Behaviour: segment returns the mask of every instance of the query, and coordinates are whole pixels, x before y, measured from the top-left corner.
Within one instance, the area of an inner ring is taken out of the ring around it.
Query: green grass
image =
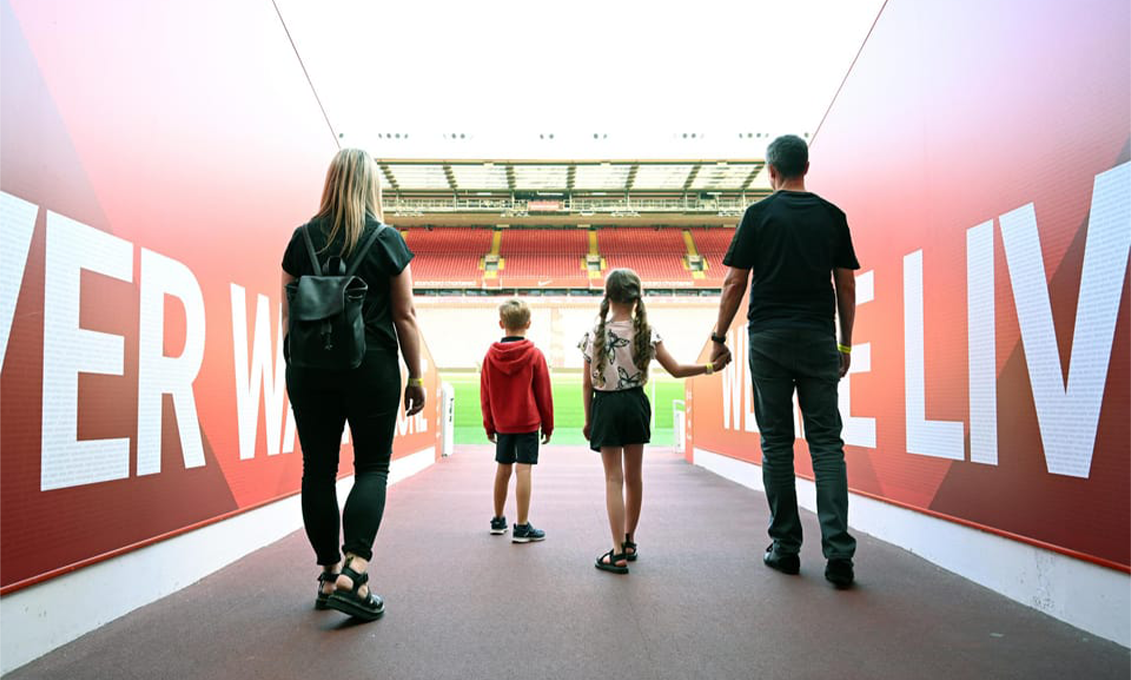
[[[582,378],[580,372],[557,371],[551,376],[554,405],[555,428],[550,444],[587,445],[581,431],[584,421],[581,386]],[[441,380],[450,383],[455,391],[454,439],[456,444],[488,444],[482,424],[479,396],[479,375],[472,372],[441,372]],[[654,374],[644,391],[651,398],[655,387],[655,400],[653,404],[654,420],[651,443],[662,446],[671,446],[673,436],[672,401],[684,399],[684,381],[667,376]]]

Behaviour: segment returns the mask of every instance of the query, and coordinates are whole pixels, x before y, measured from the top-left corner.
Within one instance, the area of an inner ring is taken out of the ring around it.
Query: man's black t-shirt
[[[833,268],[859,269],[845,215],[838,207],[812,193],[781,190],[752,205],[747,209],[723,261],[726,266],[751,270],[748,319],[750,331],[784,327],[812,328],[834,332],[835,296],[831,281]]]
[[[390,277],[401,273],[413,257],[398,229],[390,227],[383,230],[367,252],[364,260],[355,272],[369,286],[362,308],[368,349],[377,347],[396,352],[398,348],[390,301]],[[335,275],[339,272],[336,267],[331,271],[325,269],[329,260],[340,255],[344,241],[344,233],[339,232],[330,248],[324,250],[330,226],[328,219],[316,219],[308,223],[309,231],[324,274]],[[295,230],[283,256],[282,268],[292,276],[313,275],[314,270],[300,228]],[[357,249],[379,224],[375,219],[369,217],[358,242]]]

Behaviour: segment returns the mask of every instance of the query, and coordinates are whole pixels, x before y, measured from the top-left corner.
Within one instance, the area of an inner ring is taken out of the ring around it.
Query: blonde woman
[[[654,357],[672,376],[679,378],[710,374],[726,365],[730,357],[723,357],[713,363],[698,365],[679,364],[667,351],[659,335],[648,321],[640,278],[630,269],[615,269],[607,275],[604,295],[595,329],[584,336],[579,346],[587,363],[583,378],[584,434],[592,450],[601,452],[606,482],[606,505],[613,549],[597,558],[595,565],[599,570],[628,574],[628,562],[638,559],[637,545],[634,540],[642,504],[642,465],[644,446],[650,439],[651,407],[642,387],[647,383],[649,366]]]
[[[362,307],[365,332],[365,353],[360,365],[353,369],[327,370],[294,365],[286,344],[286,382],[303,454],[301,495],[304,526],[321,570],[315,608],[332,608],[362,620],[374,620],[384,613],[384,601],[369,590],[367,569],[385,506],[386,486],[400,396],[399,348],[409,372],[403,400],[409,416],[420,411],[424,404],[419,347],[419,336],[412,299],[411,254],[398,230],[381,225],[382,213],[379,168],[367,152],[344,148],[334,158],[327,172],[319,212],[293,234],[282,259],[283,326],[289,329],[286,285],[316,271],[305,239],[308,234],[322,270],[336,275],[340,262],[358,261],[356,273],[368,286]],[[340,444],[345,423],[349,423],[354,449],[354,484],[340,516],[336,488]],[[339,528],[344,536],[344,561],[338,547]],[[358,246],[369,241],[367,250]]]

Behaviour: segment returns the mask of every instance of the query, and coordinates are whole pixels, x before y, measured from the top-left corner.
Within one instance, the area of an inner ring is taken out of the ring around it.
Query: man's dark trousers
[[[764,487],[771,511],[770,535],[778,552],[786,554],[798,554],[802,543],[802,525],[798,513],[793,460],[794,428],[793,393],[796,388],[804,424],[804,433],[809,446],[816,483],[818,516],[822,533],[822,548],[825,559],[852,558],[857,542],[847,531],[848,493],[838,400],[839,354],[834,334],[827,331],[801,328],[776,328],[750,331],[750,367],[754,393],[755,414],[761,437]]]

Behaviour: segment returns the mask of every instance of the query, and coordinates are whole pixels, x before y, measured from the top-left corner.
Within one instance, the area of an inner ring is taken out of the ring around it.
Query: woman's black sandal
[[[339,575],[338,573],[323,571],[318,577],[319,586],[315,604],[315,610],[324,610],[328,609],[327,603],[330,593],[323,592],[323,588],[326,583],[334,583]]]
[[[637,544],[635,543],[626,535],[626,539],[622,544],[622,550],[626,557],[627,561],[632,562],[637,560],[638,554]]]
[[[359,595],[359,588],[368,582],[368,573],[358,573],[348,565],[344,565],[341,574],[353,580],[353,587],[349,590],[339,589],[330,594],[327,600],[327,607],[365,621],[371,621],[381,617],[384,612],[384,604],[381,598],[373,594],[372,589],[364,598]]]
[[[613,549],[598,557],[595,563],[596,568],[618,574],[628,574],[630,569],[626,566],[618,566],[616,563],[620,561],[624,561],[628,559],[624,553],[616,554]],[[608,561],[604,560],[608,557]]]

